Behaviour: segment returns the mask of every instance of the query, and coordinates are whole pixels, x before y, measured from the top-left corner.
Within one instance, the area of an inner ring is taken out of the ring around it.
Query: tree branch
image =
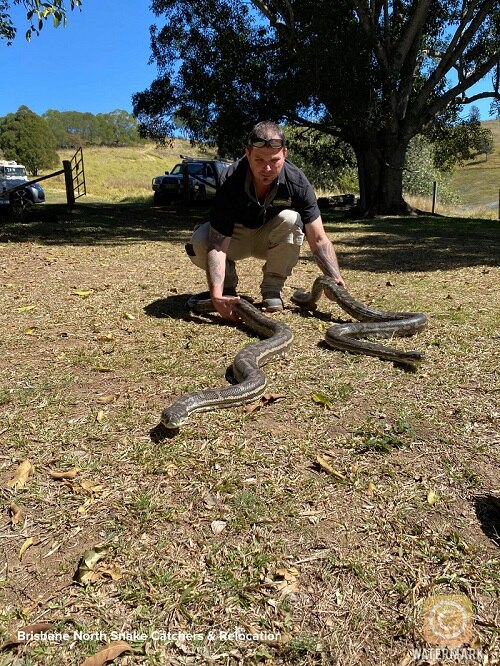
[[[388,76],[389,74],[389,63],[386,50],[380,40],[375,29],[374,16],[372,15],[370,21],[369,8],[365,5],[364,0],[352,0],[354,10],[357,15],[364,32],[369,41],[373,41],[378,61],[384,73]]]
[[[399,42],[395,45],[394,52],[394,58],[393,67],[395,72],[399,72],[413,44],[415,39],[422,29],[429,12],[431,0],[420,0],[413,3],[412,14],[406,23],[406,29]]]
[[[486,15],[496,1],[497,0],[485,0],[476,15],[470,20],[473,9],[477,8],[477,3],[473,2],[462,19],[445,52],[435,69],[431,74],[419,93],[417,100],[417,108],[422,110],[426,101],[435,87],[458,62],[464,51],[481,25]],[[470,23],[466,30],[463,29],[469,21]],[[468,83],[467,88],[472,84]]]
[[[295,41],[295,26],[293,8],[288,0],[283,0],[285,11],[280,10],[276,7],[273,7],[271,3],[267,3],[263,0],[249,0],[268,20],[270,24],[279,34],[283,36],[290,45]]]
[[[494,54],[492,57],[480,66],[464,81],[458,83],[437,99],[425,110],[425,116],[429,118],[433,118],[447,107],[453,100],[457,98],[485,76],[498,61],[498,54]],[[494,91],[494,95],[487,95],[484,97],[491,97],[495,99],[500,99],[500,95],[498,91]],[[475,97],[474,95],[469,101],[474,101]],[[465,104],[465,98],[460,103]]]

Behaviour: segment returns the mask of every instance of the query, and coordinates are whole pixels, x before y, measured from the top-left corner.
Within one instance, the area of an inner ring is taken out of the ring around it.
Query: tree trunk
[[[361,141],[353,145],[357,160],[360,194],[359,212],[368,217],[379,215],[400,215],[407,214],[411,209],[404,200],[402,187],[403,171],[407,145],[402,142],[379,135],[374,142]]]

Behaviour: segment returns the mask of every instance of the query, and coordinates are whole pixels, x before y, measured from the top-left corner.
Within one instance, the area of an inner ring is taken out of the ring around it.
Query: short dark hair
[[[286,142],[285,137],[283,132],[279,125],[270,120],[265,120],[256,124],[249,133],[247,144],[250,146],[254,141],[261,139],[265,139],[280,138],[285,146]]]

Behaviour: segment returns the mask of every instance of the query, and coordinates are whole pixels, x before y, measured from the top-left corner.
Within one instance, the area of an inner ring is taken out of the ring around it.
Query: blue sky
[[[29,43],[25,40],[26,22],[21,6],[13,13],[18,33],[11,47],[0,41],[2,81],[0,103],[0,116],[14,112],[23,104],[39,115],[50,109],[65,111],[72,110],[94,113],[107,113],[117,109],[132,111],[131,95],[147,88],[156,76],[156,67],[148,64],[150,53],[149,26],[156,21],[147,0],[138,1],[84,0],[82,8],[69,13],[67,26],[54,29],[50,18],[38,36],[34,35]]]
[[[49,20],[38,37],[34,35],[30,43],[26,42],[24,35],[27,26],[22,7],[16,7],[14,14],[18,35],[11,46],[0,40],[2,82],[0,102],[0,117],[14,112],[23,104],[40,115],[49,109],[98,113],[108,113],[117,109],[132,111],[131,95],[147,88],[156,77],[156,66],[148,64],[150,53],[149,27],[156,19],[150,9],[148,0],[135,1],[127,0],[83,0],[83,8],[69,13],[67,26],[54,29]],[[476,103],[480,110],[482,120],[488,120],[490,99]]]

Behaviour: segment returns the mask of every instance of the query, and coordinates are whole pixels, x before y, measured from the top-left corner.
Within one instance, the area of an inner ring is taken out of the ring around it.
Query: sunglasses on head
[[[258,138],[250,141],[250,146],[260,148],[266,147],[275,148],[283,148],[286,142],[282,139],[262,139]]]

